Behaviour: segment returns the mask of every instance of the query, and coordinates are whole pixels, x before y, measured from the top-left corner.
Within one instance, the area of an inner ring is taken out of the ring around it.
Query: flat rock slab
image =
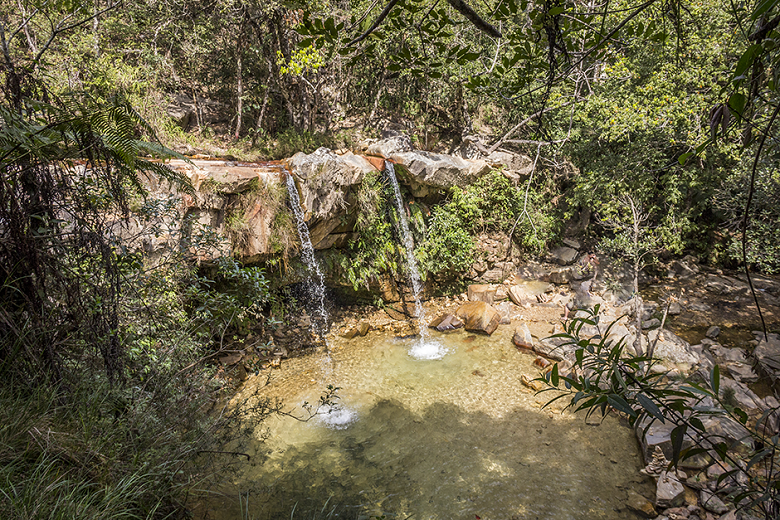
[[[446,314],[436,318],[430,322],[428,326],[442,332],[454,330],[464,326],[464,322],[458,317],[452,314]]]
[[[680,506],[684,503],[685,497],[685,488],[675,475],[670,472],[663,472],[659,477],[657,486],[656,499],[656,508],[668,508]]]

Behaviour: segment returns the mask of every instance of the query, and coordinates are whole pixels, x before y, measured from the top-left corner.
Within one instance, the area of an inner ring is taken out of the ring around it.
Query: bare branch
[[[360,42],[366,38],[378,28],[379,26],[389,14],[393,8],[400,0],[390,0],[390,1],[385,8],[380,14],[370,28],[361,35],[351,41],[347,45],[348,48]]]
[[[448,0],[449,5],[453,7],[457,11],[470,21],[477,29],[495,38],[502,38],[501,32],[495,27],[484,20],[467,4],[462,0]]]
[[[60,26],[71,17],[69,16],[60,21],[53,30],[48,40],[35,57],[32,62],[32,68],[35,69],[43,55],[48,49],[53,42],[57,35],[75,28],[88,22],[104,13],[114,9],[120,5],[121,1],[120,0],[99,11],[95,12],[91,15],[75,23],[62,27]]]

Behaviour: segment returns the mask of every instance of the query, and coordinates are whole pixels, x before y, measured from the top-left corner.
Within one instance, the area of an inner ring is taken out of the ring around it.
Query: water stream
[[[287,417],[275,417],[255,425],[254,436],[226,449],[247,453],[252,459],[242,463],[219,490],[224,496],[200,505],[195,517],[217,520],[240,518],[238,495],[249,505],[247,517],[259,520],[345,518],[366,520],[384,515],[387,519],[489,519],[602,520],[637,519],[625,506],[627,488],[649,495],[655,488],[637,471],[643,466],[634,432],[611,416],[599,425],[586,425],[585,418],[539,408],[553,396],[536,396],[520,383],[522,374],[535,378],[539,370],[532,365],[534,357],[518,351],[511,344],[512,327],[502,327],[491,337],[473,335],[463,331],[430,334],[450,350],[448,355],[434,363],[420,362],[407,354],[413,340],[375,333],[356,340],[333,339],[332,351],[342,397],[356,412],[344,422],[316,419],[304,423]],[[314,357],[288,359],[266,385],[266,376],[250,378],[236,399],[283,397],[290,410],[305,401],[317,402],[322,367]]]
[[[309,232],[301,205],[299,195],[292,174],[287,173],[285,177],[291,205],[295,218],[297,230],[301,243],[301,258],[307,266],[309,273],[308,286],[313,298],[315,307],[312,322],[313,331],[323,337],[327,333],[328,325],[328,315],[325,305],[325,288],[324,277],[314,255],[314,251]]]
[[[393,187],[395,203],[397,209],[403,244],[405,250],[408,276],[415,303],[415,314],[418,321],[420,339],[411,346],[409,353],[413,358],[430,360],[442,358],[446,353],[446,349],[438,342],[430,340],[428,336],[427,323],[425,316],[425,310],[421,302],[422,283],[416,260],[414,256],[414,244],[400,190],[395,173],[394,166],[390,161],[385,162],[386,173]]]

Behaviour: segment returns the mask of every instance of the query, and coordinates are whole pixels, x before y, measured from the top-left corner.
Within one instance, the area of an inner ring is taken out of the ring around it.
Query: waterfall
[[[409,281],[412,288],[415,302],[415,312],[418,320],[420,339],[411,349],[410,355],[419,359],[440,359],[447,351],[437,342],[428,341],[427,322],[425,318],[425,312],[420,297],[422,290],[422,283],[414,254],[414,245],[402,199],[393,164],[386,160],[385,165],[385,171],[393,186],[395,200],[401,231],[403,243],[405,249]]]
[[[304,214],[302,210],[299,195],[292,174],[288,172],[285,176],[291,205],[295,217],[298,234],[302,245],[301,257],[308,268],[309,274],[308,286],[313,294],[316,306],[315,312],[319,316],[311,321],[314,332],[324,338],[328,325],[328,316],[325,306],[325,287],[323,274],[315,258],[308,228],[304,219]]]

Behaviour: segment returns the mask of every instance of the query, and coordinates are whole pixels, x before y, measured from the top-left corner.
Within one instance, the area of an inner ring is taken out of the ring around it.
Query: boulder
[[[658,339],[655,347],[654,354],[656,358],[675,363],[690,364],[695,364],[700,360],[690,347],[690,344],[670,331],[665,329],[653,329],[648,334],[648,340],[651,344]]]
[[[699,268],[694,257],[689,255],[680,260],[675,260],[670,264],[668,274],[669,277],[689,278],[694,276],[699,273]]]
[[[524,155],[501,151],[494,151],[484,158],[487,163],[494,167],[505,167],[507,171],[511,172],[518,176],[523,175],[527,175],[533,170],[533,162],[531,158]]]
[[[490,164],[481,160],[468,160],[453,156],[445,155],[424,151],[408,151],[399,153],[393,153],[389,158],[397,165],[396,172],[399,180],[403,178],[410,184],[411,193],[415,197],[424,197],[432,193],[443,190],[447,190],[455,186],[464,188],[472,184],[491,170]]]
[[[465,330],[480,332],[490,335],[496,330],[501,320],[501,316],[496,310],[486,303],[481,301],[477,301],[464,304],[457,309],[456,315],[465,321]]]
[[[751,366],[745,363],[728,363],[723,366],[728,370],[728,374],[736,380],[743,383],[754,383],[758,381],[759,377],[753,370]]]
[[[481,301],[491,305],[493,304],[497,290],[495,286],[483,284],[473,284],[468,286],[467,293],[469,301]]]
[[[526,302],[530,300],[530,298],[526,291],[521,287],[517,285],[511,285],[507,291],[508,296],[515,305],[522,306]]]
[[[663,472],[658,479],[656,494],[656,508],[669,508],[681,506],[684,502],[685,496],[685,488],[673,472]]]
[[[441,332],[450,331],[463,327],[464,324],[462,320],[453,314],[446,314],[436,318],[429,323],[429,328],[433,328]]]
[[[513,342],[517,347],[529,349],[533,349],[534,345],[533,338],[527,324],[523,323],[516,329],[513,338]]]
[[[651,420],[647,417],[638,422],[635,428],[636,434],[641,446],[645,462],[649,465],[657,458],[656,452],[659,450],[667,460],[671,460],[673,452],[671,437],[671,433],[675,425],[669,422],[663,423],[657,420],[648,426]],[[693,445],[693,440],[687,434],[683,441],[683,449]]]
[[[566,340],[562,338],[546,338],[534,344],[533,347],[534,352],[547,358],[562,362],[567,356],[575,351],[575,347],[570,344],[564,344]]]
[[[548,256],[551,262],[564,266],[572,264],[576,259],[578,254],[577,250],[566,246],[560,246],[551,250]]]
[[[576,274],[574,269],[570,267],[565,268],[553,270],[546,274],[543,278],[544,280],[557,285],[563,285],[568,283],[576,279]]]
[[[357,327],[357,332],[359,336],[363,337],[367,335],[370,329],[370,326],[368,322],[364,320],[363,320],[358,323]]]
[[[752,355],[757,359],[760,367],[770,375],[773,380],[777,380],[780,375],[780,335],[773,333],[768,334],[768,338],[764,337],[763,332],[756,336],[760,340]]]
[[[628,493],[626,505],[628,509],[634,512],[644,518],[657,518],[657,513],[651,501],[642,495],[631,489],[626,492]]]
[[[720,332],[720,328],[717,326],[713,325],[708,328],[705,334],[706,337],[710,339],[714,340],[719,336]]]
[[[661,323],[659,319],[657,318],[653,318],[651,319],[642,321],[642,329],[653,329],[659,327]]]
[[[387,158],[394,154],[413,151],[413,146],[411,140],[407,135],[396,135],[372,143],[367,147],[366,152],[369,155],[381,156],[382,157]]]
[[[728,506],[715,494],[705,488],[700,491],[700,501],[703,508],[716,514],[726,514],[729,510]]]

